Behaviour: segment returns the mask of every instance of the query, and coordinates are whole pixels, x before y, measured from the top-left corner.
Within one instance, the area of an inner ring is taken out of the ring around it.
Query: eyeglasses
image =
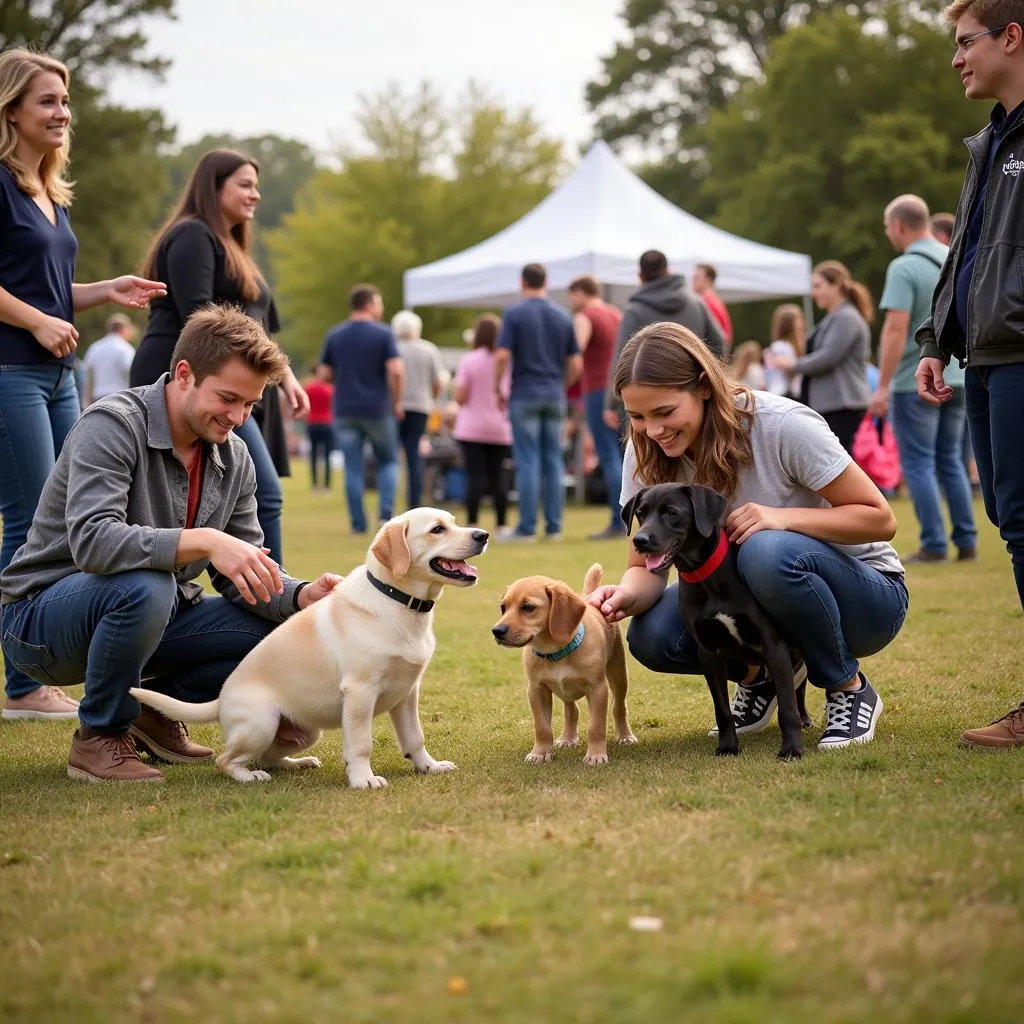
[[[962,37],[956,41],[956,47],[954,51],[954,56],[958,53],[962,52],[966,53],[970,49],[974,42],[981,38],[999,35],[1009,27],[1009,23],[1001,27],[979,32]]]

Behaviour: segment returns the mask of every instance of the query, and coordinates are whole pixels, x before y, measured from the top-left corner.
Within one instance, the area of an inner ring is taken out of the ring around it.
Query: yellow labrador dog
[[[421,774],[454,771],[454,763],[435,760],[426,750],[418,712],[419,682],[434,652],[433,607],[445,585],[472,586],[478,571],[465,560],[485,551],[489,535],[480,529],[459,527],[447,511],[418,507],[391,520],[377,533],[362,567],[352,572],[328,596],[289,618],[254,648],[225,681],[218,701],[192,705],[153,691],[135,688],[130,692],[141,702],[181,722],[219,721],[225,736],[225,751],[216,759],[220,770],[239,782],[267,781],[266,768],[320,767],[318,758],[289,756],[316,744],[324,728],[343,728],[343,755],[351,788],[386,788],[387,782],[371,770],[372,720],[377,714],[390,713],[401,751]],[[285,735],[300,735],[295,741],[282,741],[277,732],[282,724],[290,726]],[[255,760],[257,771],[246,767]]]

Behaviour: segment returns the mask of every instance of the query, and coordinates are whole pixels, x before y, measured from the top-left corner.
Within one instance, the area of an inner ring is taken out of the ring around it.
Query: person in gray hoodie
[[[667,257],[657,249],[643,252],[639,262],[640,288],[631,296],[624,312],[612,366],[613,370],[626,343],[642,328],[652,323],[669,321],[680,324],[693,332],[721,359],[724,354],[725,340],[720,328],[701,299],[686,289],[683,275],[669,273]],[[621,405],[610,385],[606,396],[604,420],[610,428],[619,429],[621,419]]]

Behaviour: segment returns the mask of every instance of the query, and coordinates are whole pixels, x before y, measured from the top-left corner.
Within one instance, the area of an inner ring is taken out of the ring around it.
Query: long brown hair
[[[872,296],[866,286],[855,280],[846,266],[837,260],[829,260],[818,264],[813,271],[831,284],[838,286],[844,295],[860,313],[866,322],[870,324],[874,321],[875,313]]]
[[[748,387],[734,379],[709,348],[691,331],[675,323],[659,322],[641,329],[625,346],[615,369],[613,383],[615,393],[620,399],[623,388],[632,384],[692,392],[706,386],[712,394],[704,403],[703,421],[696,459],[683,458],[693,466],[693,482],[714,489],[731,501],[736,495],[741,469],[752,462],[750,432],[754,417],[754,395]],[[631,426],[630,433],[637,459],[638,476],[645,485],[678,480],[679,460],[665,455],[660,447]]]
[[[51,72],[59,75],[65,89],[69,89],[70,79],[67,67],[58,60],[41,53],[16,48],[0,53],[0,160],[10,171],[19,189],[27,195],[35,196],[39,188],[35,169],[27,167],[17,159],[16,153],[19,137],[17,126],[9,120],[8,112],[22,101],[32,82],[40,73]],[[73,185],[63,177],[69,160],[71,133],[68,129],[62,146],[45,154],[38,171],[45,193],[55,205],[70,207],[73,194]]]
[[[771,341],[779,340],[789,342],[793,347],[798,356],[803,355],[805,351],[806,341],[806,322],[802,309],[798,305],[789,303],[779,305],[772,314],[770,330]]]
[[[237,151],[225,149],[214,149],[206,153],[199,159],[179,200],[152,242],[143,262],[140,272],[142,276],[153,279],[157,276],[157,256],[161,243],[172,228],[181,222],[189,219],[200,220],[210,228],[224,246],[227,273],[237,284],[246,301],[253,301],[258,298],[264,280],[251,255],[252,241],[251,224],[247,221],[228,229],[220,212],[219,193],[224,181],[242,166],[251,165],[259,174],[259,164],[255,159]]]
[[[484,314],[478,320],[474,328],[472,348],[485,348],[489,351],[494,352],[500,333],[502,321],[499,317],[493,314]]]

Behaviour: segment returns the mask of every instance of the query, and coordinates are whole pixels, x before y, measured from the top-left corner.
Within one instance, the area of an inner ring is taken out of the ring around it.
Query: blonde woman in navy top
[[[46,56],[14,48],[0,54],[0,515],[3,521],[0,572],[7,566],[27,536],[42,487],[79,412],[79,399],[71,371],[79,335],[74,326],[74,314],[109,302],[128,308],[145,308],[150,298],[163,294],[164,285],[128,275],[109,281],[73,284],[78,243],[68,219],[73,187],[64,177],[70,146],[69,74],[64,64]],[[6,665],[6,695],[2,718],[61,719],[77,717],[77,703],[55,687],[43,686]]]

